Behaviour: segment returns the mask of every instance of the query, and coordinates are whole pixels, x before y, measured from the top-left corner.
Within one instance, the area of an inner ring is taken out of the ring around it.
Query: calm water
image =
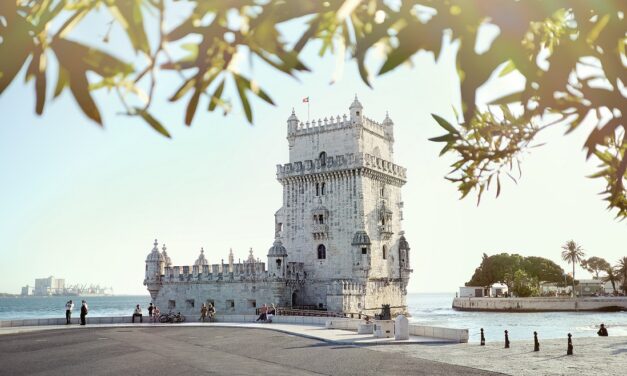
[[[558,312],[540,313],[463,312],[454,310],[450,307],[455,293],[445,294],[408,294],[408,304],[412,322],[428,325],[470,329],[470,342],[479,342],[479,328],[484,327],[487,341],[503,339],[503,331],[507,329],[512,340],[533,338],[533,330],[538,331],[540,339],[565,338],[569,331],[575,336],[595,336],[599,323],[606,323],[611,336],[620,335],[627,336],[627,312],[595,313]],[[69,297],[30,297],[28,298],[0,298],[0,320],[27,318],[64,317],[64,306]],[[150,301],[149,296],[117,296],[113,297],[87,297],[91,316],[117,316],[130,315],[134,306],[138,304],[145,308]],[[75,316],[81,299],[80,297],[72,297],[76,305]]]

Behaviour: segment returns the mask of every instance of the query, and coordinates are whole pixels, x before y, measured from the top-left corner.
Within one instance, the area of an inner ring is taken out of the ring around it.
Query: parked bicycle
[[[160,315],[159,320],[160,323],[181,323],[185,321],[185,316],[180,313],[180,312],[176,313],[176,314],[170,311],[171,312],[165,313]]]

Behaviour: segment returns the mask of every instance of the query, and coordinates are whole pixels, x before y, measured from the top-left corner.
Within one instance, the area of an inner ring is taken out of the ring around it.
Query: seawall
[[[530,298],[454,298],[452,305],[453,309],[465,311],[494,311],[517,312],[537,312],[560,311],[618,311],[622,310],[627,311],[627,297],[571,298],[548,298],[544,297]]]
[[[330,329],[340,329],[356,331],[359,323],[363,323],[363,320],[346,318],[314,317],[315,316],[273,316],[273,323],[311,325],[324,326]],[[469,334],[467,329],[458,329],[426,326],[414,324],[409,324],[410,335],[422,336],[440,339],[453,342],[464,343],[468,342]],[[38,326],[65,326],[66,318],[44,318],[40,319],[6,320],[0,322],[0,328],[13,327]],[[96,324],[131,324],[131,316],[88,317],[87,316],[87,325]],[[236,323],[255,322],[257,315],[216,315],[217,322],[231,322]],[[197,322],[197,316],[187,316],[186,321],[193,322]],[[72,324],[77,325],[79,321],[78,317],[72,317]],[[145,316],[144,323],[150,323]]]

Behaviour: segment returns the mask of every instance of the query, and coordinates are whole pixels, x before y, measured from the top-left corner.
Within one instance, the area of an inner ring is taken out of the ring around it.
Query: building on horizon
[[[57,278],[52,276],[45,278],[41,278],[35,279],[35,286],[33,291],[33,295],[40,296],[58,295],[63,294],[65,287],[65,279]]]
[[[185,312],[196,312],[202,303],[211,303],[221,313],[252,313],[264,303],[280,306],[324,309],[329,311],[372,314],[380,310],[382,304],[390,304],[393,312],[406,312],[407,285],[412,270],[410,266],[410,248],[401,227],[403,203],[400,190],[406,181],[406,169],[393,163],[394,125],[388,114],[381,124],[364,116],[362,105],[356,97],[349,108],[350,114],[301,123],[293,110],[287,121],[287,136],[290,162],[277,166],[276,177],[283,187],[283,206],[274,214],[275,226],[274,242],[267,254],[267,264],[254,256],[252,249],[244,262],[235,263],[233,251],[229,254],[227,263],[209,264],[202,249],[194,265],[173,266],[165,246],[159,251],[157,240],[146,260],[145,283],[155,304],[162,308]]]

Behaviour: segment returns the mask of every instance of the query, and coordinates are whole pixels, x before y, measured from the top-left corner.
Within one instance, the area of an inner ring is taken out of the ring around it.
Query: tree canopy
[[[547,282],[564,283],[564,270],[554,262],[545,258],[533,256],[526,257],[516,254],[502,253],[489,256],[484,253],[481,264],[475,271],[472,277],[466,284],[466,286],[487,286],[497,283],[506,283],[511,289],[514,285],[514,281],[517,279],[516,272],[521,270],[524,274],[518,273],[518,281],[526,281],[533,279],[538,282]],[[567,280],[572,280],[569,276]]]
[[[589,258],[581,261],[581,266],[589,272],[594,275],[595,278],[599,279],[599,273],[606,270],[610,268],[610,264],[604,259],[599,257],[594,256]]]
[[[452,103],[457,112],[453,125],[444,119],[448,114],[433,114],[435,120],[447,133],[431,140],[445,144],[440,154],[453,154],[456,159],[447,178],[457,185],[462,197],[476,191],[478,199],[493,185],[499,197],[502,176],[519,179],[521,156],[535,145],[536,136],[546,128],[560,126],[570,132],[587,120],[594,125],[584,146],[588,158],[594,154],[600,165],[593,177],[605,180],[604,198],[619,218],[627,218],[627,140],[624,120],[626,55],[625,18],[627,7],[625,1],[547,0],[485,2],[481,0],[433,0],[392,2],[377,0],[286,1],[282,0],[188,0],[192,7],[186,18],[172,28],[165,29],[170,10],[183,1],[147,0],[1,0],[0,6],[0,96],[26,65],[26,82],[33,81],[36,114],[43,114],[50,100],[68,88],[83,113],[100,126],[104,121],[91,92],[107,88],[118,96],[123,114],[139,118],[165,137],[171,137],[168,129],[154,116],[153,99],[160,69],[173,70],[181,80],[168,99],[173,102],[186,100],[184,123],[190,126],[199,108],[227,113],[233,108],[233,98],[237,98],[249,122],[254,122],[251,95],[273,105],[270,93],[235,68],[236,56],[261,61],[288,77],[311,69],[300,56],[305,47],[319,48],[320,55],[333,54],[340,60],[355,59],[361,79],[370,87],[372,74],[382,76],[408,61],[419,51],[430,51],[437,61],[446,39],[457,45],[457,73],[460,79],[461,105]],[[144,57],[144,63],[135,63],[134,56],[120,56],[77,41],[72,31],[89,13],[107,11],[116,26],[124,30],[136,53]],[[493,79],[515,74],[523,78],[523,86],[511,93],[499,93],[491,103],[477,103],[476,91]],[[304,31],[292,41],[277,26],[295,20],[305,23]],[[485,50],[477,50],[477,42],[487,29],[498,30]],[[376,49],[385,53],[383,59],[367,65],[367,57]],[[187,51],[187,56],[174,58],[170,51],[174,47]],[[58,70],[50,73],[50,59],[58,61]],[[56,75],[54,86],[47,82]]]

